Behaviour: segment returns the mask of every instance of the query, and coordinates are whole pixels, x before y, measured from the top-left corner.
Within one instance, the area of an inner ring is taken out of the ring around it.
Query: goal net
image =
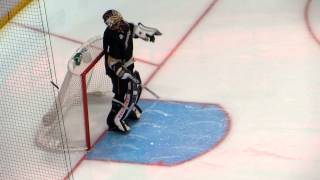
[[[45,149],[55,151],[60,151],[89,150],[92,145],[107,128],[106,121],[107,115],[111,107],[112,95],[112,88],[111,81],[107,75],[106,77],[104,62],[103,58],[104,54],[102,48],[102,39],[99,37],[95,37],[90,39],[79,48],[68,61],[68,70],[58,94],[56,101],[48,111],[43,116],[42,121],[37,131],[35,140],[37,145]],[[62,112],[56,110],[58,109]]]

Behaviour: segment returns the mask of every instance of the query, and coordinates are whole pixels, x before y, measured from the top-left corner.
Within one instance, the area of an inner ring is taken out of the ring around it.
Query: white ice
[[[84,160],[74,172],[73,178],[77,180],[136,179],[161,180],[165,179],[194,180],[198,179],[245,180],[315,180],[320,179],[320,101],[320,82],[319,69],[320,45],[316,40],[320,35],[320,1],[316,0],[303,1],[293,0],[217,0],[215,5],[169,58],[165,61],[166,57],[192,26],[197,19],[213,1],[207,0],[189,1],[177,0],[169,1],[125,0],[117,1],[95,0],[46,0],[50,32],[83,42],[94,35],[102,35],[105,27],[101,18],[104,11],[111,8],[118,9],[128,21],[139,22],[159,28],[163,34],[152,44],[136,40],[134,56],[156,64],[164,63],[151,81],[147,84],[149,88],[157,92],[162,99],[220,104],[229,113],[231,120],[230,132],[221,144],[209,152],[191,161],[172,167],[138,165],[121,163]],[[53,35],[51,38],[59,85],[61,84],[66,71],[67,60],[80,45]],[[138,62],[136,67],[140,72],[144,81],[156,70],[155,66]],[[315,37],[308,31],[304,16],[305,4],[310,2],[309,18]],[[142,97],[152,98],[147,92]]]

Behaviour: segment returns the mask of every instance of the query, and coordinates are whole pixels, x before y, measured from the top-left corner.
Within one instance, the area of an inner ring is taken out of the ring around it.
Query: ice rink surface
[[[74,170],[73,178],[77,180],[136,179],[158,180],[169,179],[193,180],[197,179],[246,180],[320,180],[320,96],[320,78],[318,70],[320,66],[320,0],[314,0],[229,0],[155,1],[139,0],[135,1],[77,0],[47,0],[46,4],[54,57],[57,71],[58,84],[61,84],[66,71],[66,62],[80,44],[92,36],[102,34],[105,27],[101,17],[105,10],[112,8],[119,10],[126,20],[159,28],[163,34],[154,44],[136,40],[134,56],[142,61],[137,62],[136,69],[140,71],[143,80],[147,86],[158,93],[162,99],[167,100],[220,104],[231,117],[231,127],[227,136],[218,146],[199,158],[172,167],[140,165],[104,161],[84,160]],[[149,94],[145,93],[142,98],[152,98]]]

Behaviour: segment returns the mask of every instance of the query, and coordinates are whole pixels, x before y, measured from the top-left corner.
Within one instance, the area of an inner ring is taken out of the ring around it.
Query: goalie
[[[133,38],[140,38],[146,41],[155,42],[155,35],[162,35],[157,29],[144,26],[140,23],[137,25],[126,22],[118,11],[114,10],[108,10],[103,15],[104,22],[107,26],[104,32],[103,39],[103,46],[105,54],[105,66],[107,75],[112,79],[114,97],[112,101],[112,107],[107,118],[107,123],[109,127],[109,130],[114,130],[124,132],[130,131],[130,127],[126,124],[125,119],[128,118],[139,119],[142,113],[142,111],[138,104],[142,89],[141,84],[141,80],[138,71],[134,71],[133,46]]]

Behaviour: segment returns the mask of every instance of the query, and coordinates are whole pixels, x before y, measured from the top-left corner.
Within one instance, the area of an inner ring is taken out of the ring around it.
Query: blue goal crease
[[[140,100],[139,105],[143,108],[143,113],[141,119],[137,121],[133,120],[126,121],[131,127],[131,131],[125,135],[115,132],[108,132],[95,146],[87,155],[87,159],[96,160],[111,161],[144,164],[159,164],[169,166],[179,164],[197,157],[209,151],[224,139],[228,132],[229,126],[229,119],[227,114],[220,106],[212,104],[208,104],[181,102],[160,101],[148,100]]]

